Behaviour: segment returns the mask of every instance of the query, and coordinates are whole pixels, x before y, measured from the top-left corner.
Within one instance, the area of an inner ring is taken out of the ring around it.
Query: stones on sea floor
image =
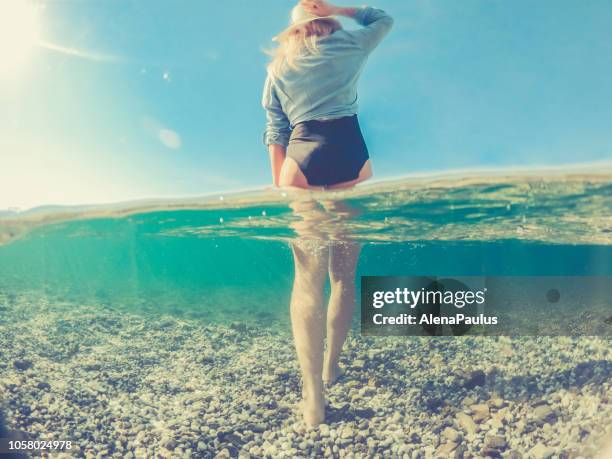
[[[489,418],[490,414],[488,405],[484,404],[475,404],[470,406],[473,413],[472,418],[474,422],[479,423]]]
[[[275,376],[279,379],[285,379],[289,377],[290,375],[290,373],[289,369],[283,367],[279,367],[274,370],[274,376]]]
[[[507,443],[504,437],[500,435],[487,435],[484,442],[485,446],[492,449],[503,450],[507,447]]]
[[[210,353],[203,353],[198,356],[197,355],[196,361],[201,364],[214,364],[215,360],[214,354]]]
[[[25,371],[33,367],[33,362],[29,360],[25,359],[19,359],[13,361],[13,366],[17,369],[21,371]]]
[[[535,422],[540,425],[545,423],[554,421],[556,417],[554,410],[548,405],[539,405],[534,409],[532,413],[532,417]]]
[[[498,450],[494,448],[486,446],[482,448],[481,452],[482,456],[488,458],[501,459],[502,457],[502,453]]]
[[[435,397],[431,397],[426,400],[426,405],[429,411],[435,411],[438,410],[442,405],[443,407],[443,401],[441,398]]]
[[[216,459],[229,459],[232,457],[230,452],[229,449],[225,448],[220,451],[213,457]]]
[[[467,446],[460,444],[455,450],[453,455],[449,457],[451,457],[454,459],[466,459],[464,458],[469,457],[471,456],[467,456],[468,450]]]
[[[464,413],[457,413],[457,420],[461,428],[469,435],[475,434],[478,430],[478,426],[470,416]]]
[[[451,453],[457,448],[458,444],[454,442],[448,442],[441,445],[437,448],[435,452],[437,456],[445,457],[449,457],[450,453]]]
[[[492,397],[488,402],[488,403],[492,408],[499,409],[503,408],[506,404],[506,403],[503,398],[496,397]]]
[[[479,386],[484,386],[486,382],[486,375],[484,371],[480,370],[474,370],[465,375],[465,380],[463,384],[464,387],[469,390]]]
[[[446,427],[442,432],[442,436],[443,436],[451,442],[457,442],[459,441],[461,436],[459,432],[455,429],[451,427]]]
[[[234,322],[229,325],[229,328],[238,332],[243,333],[247,331],[248,331],[248,325],[242,322]]]
[[[102,368],[100,364],[96,363],[91,363],[87,364],[85,364],[81,367],[86,371],[98,371]]]
[[[488,423],[491,427],[495,429],[499,429],[503,428],[504,424],[504,419],[503,413],[498,411],[498,412],[494,414],[488,422]]]
[[[353,429],[350,425],[345,425],[340,432],[339,438],[344,439],[350,439],[353,437],[354,433]]]
[[[265,432],[268,428],[267,424],[261,423],[249,423],[251,424],[247,424],[246,428],[251,431],[255,433],[261,433]]]
[[[543,443],[538,443],[529,450],[529,456],[535,459],[548,459],[554,455],[555,451],[553,448],[545,446]]]
[[[61,360],[70,371],[57,373],[58,363],[20,345],[24,352],[7,351],[0,328],[0,352],[8,378],[0,377],[0,393],[6,390],[10,414],[19,428],[29,423],[34,434],[61,430],[79,442],[83,457],[138,457],[179,458],[254,457],[390,457],[464,459],[482,457],[513,459],[551,459],[550,450],[555,458],[592,457],[590,450],[606,423],[600,408],[609,404],[609,383],[595,384],[610,366],[590,364],[591,374],[586,380],[574,367],[578,361],[603,361],[608,344],[593,340],[584,345],[561,341],[545,347],[538,341],[507,340],[531,366],[528,379],[516,359],[507,359],[512,365],[499,364],[503,375],[496,381],[490,374],[486,360],[491,348],[475,342],[459,360],[439,359],[452,367],[428,367],[418,359],[400,359],[394,357],[430,348],[415,344],[376,342],[350,336],[345,356],[348,363],[362,358],[366,371],[359,371],[350,363],[346,379],[328,389],[329,417],[318,429],[308,429],[293,408],[300,397],[300,381],[289,335],[261,332],[254,324],[237,345],[237,332],[225,326],[184,329],[178,322],[160,331],[134,317],[117,323],[122,327],[110,342],[108,333],[94,330],[87,338],[98,350],[94,358]],[[471,373],[459,373],[461,369],[484,365],[486,387],[463,388]],[[569,368],[569,380],[559,382],[544,372],[544,365],[555,365],[560,357],[559,370]],[[55,342],[78,339],[79,327],[69,326],[57,337],[49,336],[50,352]],[[23,372],[12,365],[16,358],[33,360],[35,371]],[[427,411],[426,402],[438,399],[444,402],[436,412]],[[101,374],[87,373],[84,364],[100,363]],[[175,440],[172,451],[160,444],[161,436]],[[210,356],[209,365],[193,365],[202,354]],[[431,350],[455,352],[445,344]],[[404,379],[400,374],[412,374],[413,380]],[[546,422],[536,423],[534,412]],[[532,401],[531,394],[537,394],[542,400]],[[71,311],[63,317],[80,317]],[[90,321],[106,312],[95,312]],[[304,427],[298,431],[292,427],[298,423]],[[276,368],[289,371],[275,374]]]
[[[232,445],[236,446],[240,446],[245,443],[244,442],[241,436],[240,436],[236,433],[232,431],[221,433],[220,431],[217,435],[217,438],[221,441],[225,443],[229,443]]]

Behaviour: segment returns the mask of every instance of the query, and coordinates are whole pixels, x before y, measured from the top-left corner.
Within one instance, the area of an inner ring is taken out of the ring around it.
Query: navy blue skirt
[[[309,185],[316,186],[329,186],[350,181],[356,179],[365,163],[369,158],[368,150],[359,126],[357,115],[328,120],[311,120],[296,124],[292,132],[287,150],[286,156],[296,161],[307,180]]]

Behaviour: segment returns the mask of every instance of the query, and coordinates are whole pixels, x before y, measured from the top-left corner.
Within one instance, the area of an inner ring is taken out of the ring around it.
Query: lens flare
[[[14,74],[24,65],[38,40],[39,28],[37,11],[32,3],[26,0],[2,0],[0,3],[0,77],[7,76]]]

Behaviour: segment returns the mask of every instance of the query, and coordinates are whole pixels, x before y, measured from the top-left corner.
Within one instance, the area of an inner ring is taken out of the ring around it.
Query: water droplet
[[[262,216],[267,216],[267,214],[265,210],[263,211],[262,212]]]
[[[506,206],[506,210],[509,210],[507,211],[511,210],[511,205],[509,202]]]
[[[224,223],[224,219],[221,217],[220,216],[219,221],[220,223]]]

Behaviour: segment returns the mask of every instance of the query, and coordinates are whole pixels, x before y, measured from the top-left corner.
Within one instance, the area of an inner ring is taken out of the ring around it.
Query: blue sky
[[[23,27],[0,34],[0,111],[0,208],[55,203],[90,203],[149,197],[190,195],[264,185],[270,182],[267,153],[260,141],[265,119],[260,100],[267,58],[260,50],[271,45],[270,37],[285,26],[292,2],[281,0],[238,1],[50,0],[36,2],[36,45],[15,65]],[[429,171],[476,167],[549,165],[612,159],[612,27],[612,7],[608,0],[577,1],[425,0],[380,0],[373,4],[388,11],[397,20],[390,36],[373,55],[360,83],[361,121],[378,177]],[[0,25],[11,14],[11,7],[1,6]]]

